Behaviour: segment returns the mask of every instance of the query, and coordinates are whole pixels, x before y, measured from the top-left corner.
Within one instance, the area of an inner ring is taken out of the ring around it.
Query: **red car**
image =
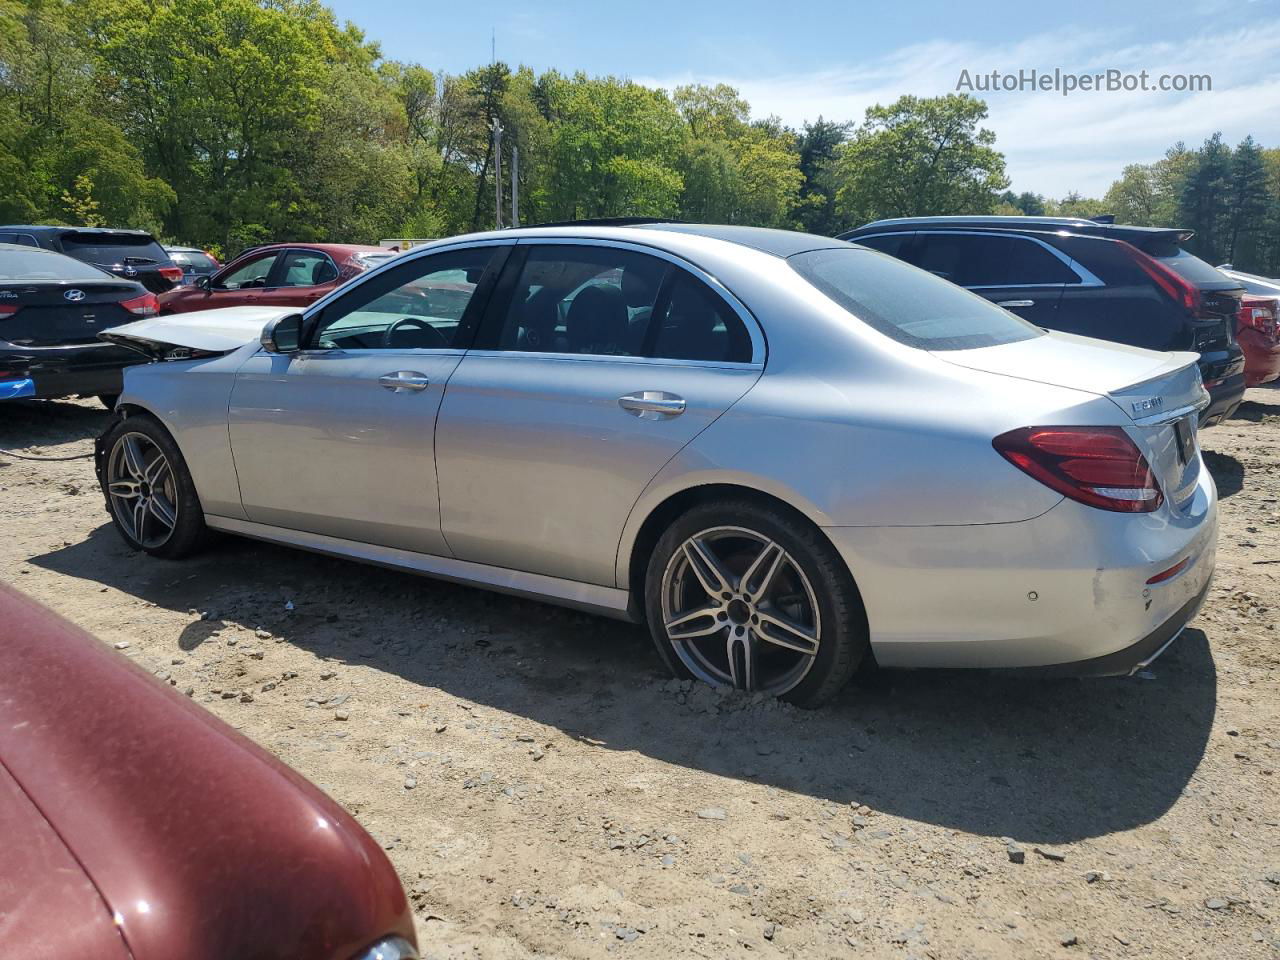
[[[358,274],[393,257],[396,253],[374,246],[331,244],[270,244],[250,249],[209,277],[202,277],[191,285],[179,287],[159,297],[161,314],[169,314],[235,306],[253,305],[306,307]]]
[[[1245,294],[1238,315],[1237,338],[1245,353],[1246,363],[1245,369],[1246,385],[1250,387],[1258,386],[1280,378],[1280,332],[1277,321],[1280,311],[1280,299]]]
[[[392,960],[418,957],[411,914],[397,875],[376,842],[335,802],[262,749],[104,644],[8,587],[0,585],[0,890],[0,957],[88,957],[97,960]]]

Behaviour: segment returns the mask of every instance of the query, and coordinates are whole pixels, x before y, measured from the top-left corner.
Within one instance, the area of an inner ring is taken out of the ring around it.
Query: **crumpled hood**
[[[299,312],[297,307],[237,306],[148,318],[99,332],[99,338],[136,349],[150,356],[158,356],[176,347],[211,353],[226,353],[258,340],[265,325],[271,320]]]

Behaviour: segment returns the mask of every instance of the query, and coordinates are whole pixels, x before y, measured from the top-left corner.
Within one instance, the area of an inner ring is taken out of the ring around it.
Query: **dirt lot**
[[[324,787],[383,842],[411,894],[427,957],[1091,957],[1272,957],[1280,953],[1280,637],[1280,390],[1252,390],[1238,417],[1202,437],[1223,498],[1218,580],[1198,621],[1144,679],[1042,682],[979,674],[886,673],[874,688],[850,690],[834,707],[812,714],[669,683],[641,630],[559,609],[231,538],[196,559],[172,564],[129,553],[110,527],[87,460],[32,462],[0,456],[0,575],[152,669]],[[6,405],[0,448],[45,457],[86,453],[107,415],[90,401]]]

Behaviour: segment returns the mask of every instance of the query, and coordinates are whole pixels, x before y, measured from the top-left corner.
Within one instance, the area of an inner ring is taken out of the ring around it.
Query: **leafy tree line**
[[[775,118],[755,118],[739,92],[725,85],[651,89],[621,78],[533,71],[497,63],[454,76],[387,59],[351,25],[341,26],[319,0],[0,0],[0,222],[33,221],[142,226],[175,241],[215,246],[224,251],[271,239],[372,241],[392,235],[435,236],[491,226],[494,220],[493,120],[505,127],[504,146],[518,146],[521,211],[524,222],[620,215],[647,215],[801,228],[828,233],[878,215],[992,210],[1007,179],[980,101],[954,95],[933,100],[910,98],[871,110],[861,126],[821,119],[794,131]]]
[[[822,119],[793,130],[774,117],[756,118],[737,90],[725,85],[651,89],[624,79],[489,64],[455,76],[383,58],[378,47],[314,0],[0,0],[0,220],[140,226],[171,240],[235,252],[247,244],[280,239],[372,242],[386,236],[438,236],[493,226],[495,199],[492,123],[504,126],[503,178],[508,176],[511,146],[518,147],[521,220],[527,222],[638,214],[797,228],[828,235],[879,217],[930,214],[1115,212],[1121,219],[1192,226],[1209,256],[1280,274],[1280,175],[1276,155],[1246,141],[1233,150],[1215,139],[1196,152],[1179,146],[1151,167],[1129,167],[1103,201],[1071,194],[1059,201],[1012,192],[982,101],[967,96],[911,97],[869,109],[860,124]]]
[[[1250,135],[1233,148],[1216,133],[1195,150],[1179,141],[1155,164],[1129,164],[1100,200],[1073,194],[1056,203],[1034,193],[1003,194],[999,211],[1032,215],[1055,214],[1081,216],[1114,215],[1117,222],[1148,226],[1177,226],[1196,231],[1186,247],[1213,265],[1229,262],[1239,269],[1271,276],[1280,275],[1280,148],[1261,148]]]

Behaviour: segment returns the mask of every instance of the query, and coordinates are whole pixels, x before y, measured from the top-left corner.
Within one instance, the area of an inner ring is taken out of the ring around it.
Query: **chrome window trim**
[[[855,244],[864,239],[902,235],[914,236],[929,235],[997,236],[1031,242],[1043,248],[1060,261],[1079,278],[1080,283],[1034,283],[964,286],[970,290],[991,290],[1028,288],[1057,290],[1104,287],[1105,283],[1081,264],[1042,240],[1015,232],[986,230],[964,230],[914,229],[916,230],[886,231],[865,235],[847,241]]]
[[[625,359],[654,361],[665,364],[676,363],[718,367],[763,368],[766,357],[766,343],[763,332],[753,314],[718,278],[695,264],[659,247],[632,241],[597,238],[550,237],[519,237],[516,242],[518,246],[585,246],[613,248],[655,257],[687,271],[705,283],[727,303],[743,324],[751,343],[752,356],[749,362],[677,360],[663,358],[631,357],[569,353],[548,353],[542,355],[549,357],[572,357],[594,359]],[[493,351],[499,354],[530,355],[527,351]]]
[[[483,349],[466,351],[468,356],[502,359],[531,359],[579,362],[604,361],[636,365],[669,366],[742,370],[759,370],[763,368],[763,363],[750,362],[714,361],[604,354],[594,354]]]

